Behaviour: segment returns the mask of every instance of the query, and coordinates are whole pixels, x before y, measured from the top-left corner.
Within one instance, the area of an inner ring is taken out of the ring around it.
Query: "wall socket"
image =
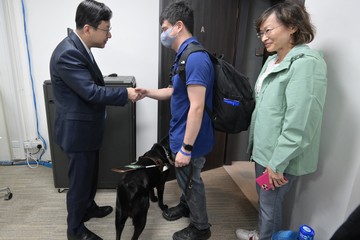
[[[41,140],[37,139],[33,140],[28,140],[24,141],[24,149],[41,149],[43,148],[43,144]]]

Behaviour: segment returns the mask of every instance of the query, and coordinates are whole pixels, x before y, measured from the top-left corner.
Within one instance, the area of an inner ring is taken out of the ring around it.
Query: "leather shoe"
[[[73,234],[67,233],[67,236],[68,240],[103,240],[99,236],[89,230],[90,229],[85,228],[83,232],[79,234]]]
[[[164,211],[163,212],[162,214],[165,219],[169,221],[173,221],[181,218],[182,217],[189,217],[190,213],[190,212],[189,208],[184,205],[185,204],[179,203],[177,206],[170,208]]]
[[[113,210],[114,209],[110,206],[105,206],[101,207],[97,207],[97,208],[86,215],[85,216],[83,220],[85,222],[91,219],[92,218],[102,218],[110,214]]]
[[[196,227],[191,224],[190,225],[182,230],[179,231],[174,233],[173,236],[173,240],[206,240],[210,238],[211,237],[211,233],[210,228],[209,228],[202,230],[198,230]]]

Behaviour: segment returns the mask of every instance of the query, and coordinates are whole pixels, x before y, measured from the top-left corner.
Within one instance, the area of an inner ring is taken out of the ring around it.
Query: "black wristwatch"
[[[188,151],[191,152],[193,149],[193,145],[189,145],[189,144],[182,143],[183,148]]]

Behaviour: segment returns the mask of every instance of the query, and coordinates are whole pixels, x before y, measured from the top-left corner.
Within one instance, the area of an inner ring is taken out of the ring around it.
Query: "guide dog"
[[[173,164],[169,147],[169,143],[168,136],[159,142],[154,144],[151,149],[142,156],[138,158],[138,161],[132,164],[125,166],[124,170],[114,169],[112,171],[124,172],[121,180],[117,188],[116,209],[115,217],[116,239],[119,240],[123,231],[126,220],[131,216],[134,227],[134,233],[131,240],[137,240],[145,227],[147,219],[147,215],[150,204],[149,199],[154,202],[158,201],[158,205],[163,212],[165,210],[169,207],[163,203],[163,196],[165,187],[165,183],[168,177],[170,164]],[[154,189],[155,187],[157,190],[157,197],[155,196]]]

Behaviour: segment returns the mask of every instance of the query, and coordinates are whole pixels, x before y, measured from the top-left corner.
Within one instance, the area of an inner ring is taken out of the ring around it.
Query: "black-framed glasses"
[[[272,30],[273,30],[283,25],[280,25],[272,28],[268,28],[264,30],[266,31],[261,31],[257,32],[257,36],[259,39],[263,39],[261,38],[265,35],[267,37],[271,34]]]
[[[108,36],[112,28],[111,26],[109,29],[104,29],[96,27],[92,27],[95,29],[96,29],[106,32],[106,36]]]

